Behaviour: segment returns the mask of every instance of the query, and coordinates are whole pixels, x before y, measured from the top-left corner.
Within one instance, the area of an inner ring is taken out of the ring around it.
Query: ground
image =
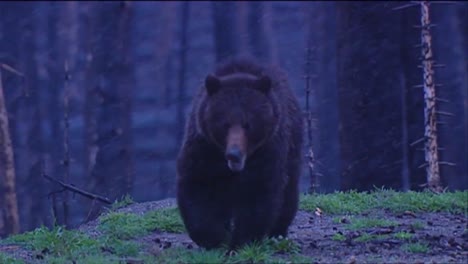
[[[23,234],[0,242],[0,263],[71,263],[75,260],[79,263],[257,263],[457,263],[468,263],[468,231],[467,227],[468,205],[468,191],[438,195],[426,193],[401,193],[386,191],[382,191],[371,194],[352,193],[341,193],[326,195],[302,196],[301,207],[290,229],[288,239],[270,240],[243,248],[237,252],[228,252],[222,249],[210,251],[200,250],[186,235],[173,199],[158,201],[116,206],[98,219],[80,227],[78,231],[68,231],[57,228],[50,230],[43,228],[37,230],[33,233]]]

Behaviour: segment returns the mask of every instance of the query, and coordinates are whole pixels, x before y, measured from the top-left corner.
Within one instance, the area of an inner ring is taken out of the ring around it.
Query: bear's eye
[[[246,130],[250,129],[250,124],[249,123],[245,123],[241,126]]]
[[[224,122],[223,124],[223,128],[226,129],[226,130],[230,128],[230,126],[229,122]]]

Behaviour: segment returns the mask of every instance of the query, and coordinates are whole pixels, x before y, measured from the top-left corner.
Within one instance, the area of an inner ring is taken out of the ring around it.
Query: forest
[[[425,1],[427,13],[421,12],[420,2],[406,1],[262,1],[211,2],[207,1],[123,1],[101,2],[57,1],[1,1],[0,10],[0,237],[57,224],[72,228],[96,218],[107,203],[121,200],[128,196],[138,202],[161,200],[175,196],[175,164],[184,131],[184,126],[194,93],[219,62],[234,56],[249,55],[264,63],[279,65],[287,72],[289,80],[303,107],[306,141],[301,189],[303,193],[329,193],[348,190],[369,191],[382,188],[403,191],[417,191],[436,183],[439,190],[468,190],[468,3],[461,1]]]

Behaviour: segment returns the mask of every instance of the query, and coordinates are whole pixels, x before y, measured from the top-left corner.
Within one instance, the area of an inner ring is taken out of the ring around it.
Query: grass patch
[[[401,249],[404,251],[411,253],[425,253],[429,251],[429,247],[427,243],[423,243],[417,242],[419,243],[407,243],[402,245]]]
[[[26,248],[42,252],[47,252],[47,254],[52,256],[63,257],[70,260],[78,260],[90,254],[96,254],[100,252],[100,246],[97,241],[78,231],[71,230],[67,230],[61,227],[56,227],[49,229],[45,227],[41,227],[29,232],[12,236],[5,241],[21,244]]]
[[[145,221],[149,223],[149,228],[152,230],[158,230],[170,232],[175,233],[181,233],[185,232],[185,228],[181,218],[179,212],[178,208],[166,208],[168,209],[163,209],[147,213],[144,217]]]
[[[122,261],[117,258],[113,256],[101,255],[90,255],[78,260],[76,263],[97,264],[119,264],[123,263]],[[68,259],[64,257],[49,256],[51,257],[46,257],[42,263],[53,264],[64,264],[73,263]]]
[[[234,263],[243,263],[247,262],[252,263],[263,263],[268,262],[272,256],[274,252],[271,247],[270,247],[264,242],[255,242],[246,245],[239,249],[237,253],[233,259],[232,259]]]
[[[403,231],[401,231],[394,234],[395,239],[396,238],[402,240],[408,240],[412,238],[413,236],[413,234]]]
[[[148,263],[159,263],[163,264],[182,263],[205,263],[209,264],[213,263],[225,263],[225,258],[224,251],[219,249],[209,250],[200,249],[196,250],[188,250],[184,248],[176,247],[178,248],[170,248],[162,252],[158,257],[148,261]]]
[[[425,224],[422,222],[418,220],[414,221],[412,224],[411,222],[411,227],[416,230],[420,230],[425,228]]]
[[[346,238],[343,234],[337,233],[336,233],[332,236],[332,240],[337,241],[345,241],[346,239]]]
[[[110,210],[113,211],[114,211],[121,208],[125,207],[134,203],[133,197],[132,199],[131,196],[127,194],[122,198],[121,199],[114,202],[111,206]]]
[[[142,216],[130,213],[119,213],[121,212],[110,213],[102,217],[98,229],[107,235],[120,239],[126,240],[145,235],[154,230],[158,230],[176,233],[181,233],[185,231],[185,229],[181,219],[177,208],[168,208],[149,212]]]
[[[378,235],[365,233],[360,236],[354,239],[354,241],[359,242],[367,242],[377,240],[379,240],[385,239],[389,236],[385,235]]]
[[[117,238],[109,236],[104,236],[99,239],[99,241],[103,249],[104,250],[114,255],[116,255],[120,257],[137,257],[140,251],[140,245],[135,242],[131,241],[117,239]]]
[[[300,252],[300,248],[298,244],[292,240],[285,238],[272,238],[264,240],[266,241],[264,242],[268,244],[266,245],[271,248],[275,253],[282,253],[295,254]]]
[[[332,214],[358,214],[377,209],[387,209],[396,213],[400,213],[405,211],[420,212],[438,212],[443,211],[453,213],[463,213],[468,214],[468,191],[464,191],[446,192],[438,194],[427,191],[419,192],[412,191],[406,192],[400,192],[392,190],[382,190],[378,189],[371,192],[359,192],[355,191],[341,192],[336,192],[328,194],[311,194],[301,196],[300,209],[312,212],[318,207],[325,213]]]
[[[136,237],[144,235],[149,232],[147,225],[142,217],[131,213],[111,213],[104,216],[100,219],[100,224],[97,228],[106,235],[119,239],[124,239],[128,240]]]
[[[0,263],[5,264],[21,264],[26,263],[22,260],[15,259],[3,253],[0,253]]]
[[[172,248],[165,250],[155,258],[147,261],[150,263],[311,263],[312,259],[306,256],[300,255],[300,247],[293,241],[286,239],[265,239],[259,242],[254,242],[246,245],[237,250],[238,251],[229,255],[226,248],[209,250],[209,251],[202,249],[191,250],[179,247]]]
[[[370,228],[381,227],[385,227],[394,226],[398,224],[397,222],[392,221],[384,219],[370,218],[354,218],[351,222],[347,227],[347,228],[355,230],[359,229]]]

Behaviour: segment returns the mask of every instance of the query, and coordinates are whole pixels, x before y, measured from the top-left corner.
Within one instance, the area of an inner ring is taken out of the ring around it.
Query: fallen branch
[[[65,183],[52,177],[47,175],[48,174],[43,174],[44,177],[49,180],[62,186],[62,187],[75,193],[81,194],[83,196],[93,200],[97,200],[107,204],[112,204],[112,203],[108,198],[98,195],[82,190],[72,185],[68,184]]]

